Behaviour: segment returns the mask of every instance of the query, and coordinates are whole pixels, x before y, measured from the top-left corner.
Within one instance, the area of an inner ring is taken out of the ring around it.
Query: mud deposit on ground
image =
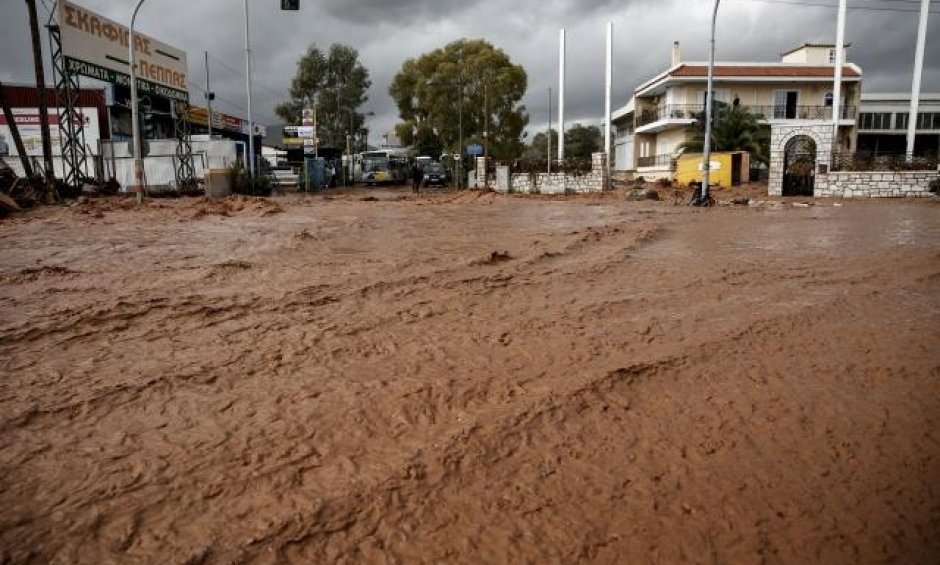
[[[612,198],[530,199],[466,193],[363,201],[366,191],[342,197],[212,203],[194,199],[157,202],[141,210],[124,204],[89,204],[89,213],[47,208],[0,225],[0,562],[23,563],[747,563],[927,563],[940,555],[940,207],[930,203],[856,202],[799,209],[692,209]]]

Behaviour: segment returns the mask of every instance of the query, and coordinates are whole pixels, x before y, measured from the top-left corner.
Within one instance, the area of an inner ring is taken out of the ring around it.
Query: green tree
[[[769,149],[770,143],[769,128],[761,125],[758,121],[758,117],[742,106],[731,106],[724,104],[716,109],[712,125],[711,147],[712,151],[748,151],[753,161],[769,164]],[[696,122],[688,128],[691,138],[679,146],[682,152],[697,153],[704,152],[705,128],[705,113],[701,112],[697,117]]]
[[[482,142],[488,115],[490,155],[498,159],[512,159],[518,157],[525,148],[520,136],[529,120],[525,108],[520,102],[527,88],[527,74],[521,66],[513,64],[506,54],[486,41],[462,39],[416,58],[407,60],[394,78],[389,90],[398,107],[402,122],[396,126],[396,133],[405,145],[415,145],[422,153],[433,147],[440,147],[447,151],[456,151],[460,143],[459,133],[460,111],[462,106],[464,144]]]
[[[368,99],[367,92],[371,84],[368,70],[360,63],[357,49],[344,45],[333,44],[326,55],[315,45],[311,45],[298,62],[296,74],[291,83],[289,91],[290,99],[276,106],[275,111],[287,124],[301,124],[302,109],[309,103],[316,102],[318,133],[322,145],[344,148],[347,134],[351,135],[353,140],[366,139],[369,131],[365,128],[365,116],[359,110]],[[353,148],[361,151],[362,146]]]
[[[598,152],[603,144],[600,128],[596,126],[585,126],[577,123],[565,131],[565,157],[569,159],[575,159],[582,160],[591,158],[592,154]]]
[[[526,149],[522,158],[531,159],[549,159],[548,148],[548,142],[549,136],[544,132],[539,132],[532,138],[532,142]],[[558,139],[558,135],[555,129],[550,129],[552,155],[557,155]]]

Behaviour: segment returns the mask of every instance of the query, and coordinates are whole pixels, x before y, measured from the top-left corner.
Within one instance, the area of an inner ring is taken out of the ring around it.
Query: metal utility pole
[[[49,123],[46,87],[44,79],[44,72],[37,13],[35,0],[26,0],[28,10],[37,88],[39,117],[44,165],[44,175],[47,182],[54,180],[54,173]]]
[[[459,85],[460,91],[458,112],[459,128],[459,141],[458,180],[457,185],[459,189],[463,187],[463,164],[464,152],[463,123],[462,116],[463,118],[464,86],[461,78]]]
[[[138,12],[145,0],[138,0],[133,12],[129,28],[128,47],[128,52],[131,98],[132,137],[134,164],[135,189],[138,204],[142,204],[144,187],[144,167],[141,154],[141,148],[136,71],[136,56],[134,28]]]
[[[484,129],[483,133],[484,141],[484,188],[489,189],[488,178],[489,146],[488,140],[489,138],[489,119],[488,96],[488,78],[485,78],[484,83]]]
[[[847,0],[840,0],[837,19],[837,27],[835,51],[835,60],[833,94],[832,119],[833,130],[832,149],[835,152],[839,145],[839,124],[841,116],[841,107],[842,97],[841,93],[842,81],[842,75],[844,63],[844,37]]]
[[[911,101],[908,122],[906,146],[906,157],[908,161],[913,160],[919,105],[919,100],[924,54],[926,37],[926,32],[929,10],[929,0],[921,0],[921,6],[914,66]]]
[[[703,178],[701,200],[702,203],[707,202],[709,197],[710,167],[711,145],[713,94],[715,43],[715,31],[717,15],[720,0],[715,0],[711,25],[710,53],[708,71],[706,99],[706,127],[703,152]]]
[[[211,142],[212,136],[213,119],[212,104],[212,100],[214,100],[214,92],[211,91],[210,81],[209,60],[208,52],[206,50],[205,55],[206,85],[206,93],[208,120],[208,129],[209,139]]]
[[[564,142],[565,120],[564,116],[565,78],[566,49],[565,36],[565,29],[560,29],[559,60],[559,123],[558,134],[559,138],[558,149],[558,160],[563,162],[565,157],[564,150]]]
[[[247,103],[247,107],[249,131],[249,172],[251,177],[254,177],[255,169],[254,134],[254,126],[252,114],[252,93],[251,70],[251,57],[249,23],[249,7],[248,0],[245,0],[244,4],[245,26],[246,71]]]
[[[612,80],[612,63],[613,41],[613,23],[608,21],[607,28],[607,53],[605,75],[605,142],[604,153],[606,157],[606,162],[605,166],[609,185],[610,181],[609,175],[611,162],[610,148],[611,146]]]
[[[548,89],[548,120],[547,143],[547,173],[551,175],[551,158],[552,148],[551,139],[552,107],[552,90],[550,86]]]

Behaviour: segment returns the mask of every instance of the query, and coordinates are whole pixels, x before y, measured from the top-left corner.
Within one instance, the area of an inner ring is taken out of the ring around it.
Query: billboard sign
[[[61,31],[62,51],[66,67],[72,73],[123,86],[130,86],[128,54],[129,32],[126,27],[65,0],[60,0],[58,8],[58,23]],[[137,84],[140,95],[150,94],[180,101],[188,101],[187,64],[185,52],[135,31],[135,49],[137,61]]]
[[[471,144],[466,147],[466,154],[474,156],[478,156],[483,154],[484,149],[482,145],[476,144]]]
[[[37,108],[12,108],[12,114],[27,154],[31,156],[42,156],[42,139],[40,127],[39,112]],[[86,146],[92,154],[97,154],[100,135],[97,108],[89,107],[87,108],[76,108],[80,120],[82,120]],[[65,111],[60,108],[49,108],[48,112],[53,155],[61,155],[61,133],[58,127],[60,113]],[[0,135],[8,145],[8,151],[11,156],[17,155],[17,150],[8,124],[4,116],[0,113]]]

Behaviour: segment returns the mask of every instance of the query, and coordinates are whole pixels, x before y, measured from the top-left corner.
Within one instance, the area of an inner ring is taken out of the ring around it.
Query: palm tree
[[[725,104],[718,107],[712,126],[711,147],[713,151],[748,151],[753,160],[765,164],[769,163],[769,148],[770,142],[769,129],[758,123],[758,117],[742,106],[730,106]],[[705,129],[705,112],[698,115],[695,123],[687,130],[691,138],[679,146],[680,152],[699,153],[704,151]]]

